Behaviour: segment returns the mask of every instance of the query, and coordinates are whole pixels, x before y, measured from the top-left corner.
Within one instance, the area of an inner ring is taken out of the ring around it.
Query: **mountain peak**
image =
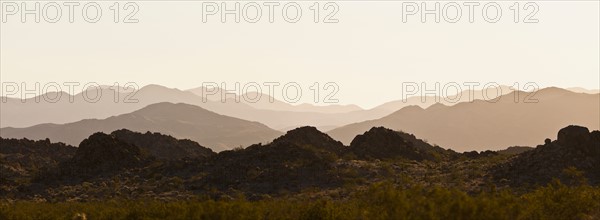
[[[155,84],[149,84],[147,85],[142,87],[140,90],[146,89],[147,90],[153,89],[158,90],[170,90],[172,89],[161,85]]]
[[[436,103],[432,105],[425,109],[428,110],[433,110],[444,109],[445,107],[449,107],[448,106],[441,103]]]
[[[391,114],[392,115],[398,114],[402,114],[415,113],[424,111],[425,110],[421,107],[417,105],[410,105],[405,107],[404,107]]]
[[[170,113],[174,114],[169,117],[176,117],[189,114],[196,115],[200,113],[205,113],[213,115],[218,115],[218,114],[210,111],[198,106],[184,103],[159,102],[159,103],[151,104],[147,106],[132,113],[132,114],[151,115],[159,115],[163,116],[170,112]]]

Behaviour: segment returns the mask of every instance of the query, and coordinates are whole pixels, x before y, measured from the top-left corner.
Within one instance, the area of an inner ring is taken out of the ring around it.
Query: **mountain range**
[[[193,91],[185,91],[163,87],[158,85],[148,85],[136,91],[123,89],[119,93],[115,93],[114,88],[101,87],[97,90],[92,89],[73,95],[66,93],[50,93],[22,100],[17,98],[10,98],[4,97],[0,107],[0,115],[2,119],[0,127],[11,127],[22,128],[47,123],[61,124],[74,122],[85,119],[102,119],[113,116],[129,113],[149,105],[163,102],[180,103],[195,105],[220,114],[247,120],[260,122],[274,129],[281,130],[293,128],[305,125],[311,125],[319,127],[323,126],[331,128],[358,121],[373,119],[383,116],[390,112],[376,110],[364,111],[354,105],[344,106],[340,105],[322,106],[303,104],[295,106],[276,100],[270,103],[268,95],[264,95],[258,103],[237,102],[231,97],[224,101],[216,100],[202,100],[202,96],[195,95]],[[60,95],[58,102],[50,102],[45,99],[53,99]],[[103,94],[96,100],[96,93]],[[267,109],[258,109],[262,107]]]
[[[600,129],[600,94],[594,94],[576,93],[557,88],[545,88],[534,93],[522,92],[513,92],[502,96],[495,102],[476,100],[470,103],[465,102],[450,106],[435,104],[425,109],[415,106],[406,107],[379,119],[355,123],[331,130],[328,134],[344,143],[349,143],[355,136],[368,130],[372,127],[382,126],[396,130],[408,131],[432,143],[458,151],[480,150],[484,149],[498,150],[507,146],[534,146],[556,130],[571,124],[578,124],[594,129]]]
[[[48,139],[75,145],[94,132],[110,132],[124,128],[141,132],[159,132],[176,137],[193,140],[216,151],[220,151],[254,143],[270,141],[284,131],[307,125],[314,126],[347,144],[357,135],[367,131],[372,127],[384,126],[396,130],[402,130],[414,133],[434,144],[460,151],[499,149],[509,146],[532,146],[559,128],[574,123],[586,126],[592,129],[598,129],[599,94],[580,93],[556,88],[546,88],[533,93],[519,91],[515,92],[506,87],[500,87],[501,92],[489,90],[463,91],[457,95],[439,99],[441,103],[435,103],[433,97],[411,97],[404,101],[394,101],[365,111],[353,105],[339,106],[290,105],[272,98],[264,94],[259,103],[237,102],[229,99],[224,103],[218,100],[204,100],[197,94],[202,88],[185,91],[150,84],[136,92],[134,98],[137,102],[121,103],[128,94],[126,89],[120,89],[120,102],[115,102],[115,92],[107,87],[100,87],[103,95],[96,103],[87,102],[82,93],[72,96],[65,93],[58,103],[36,102],[35,97],[23,101],[10,98],[0,106],[3,126],[12,125],[0,129],[1,137],[26,138],[37,140]],[[485,91],[487,98],[497,97],[491,100],[481,100]],[[172,108],[167,102],[181,103]],[[185,105],[190,108],[178,109]]]
[[[514,90],[506,86],[500,86],[498,91],[492,88],[484,90],[467,90],[459,92],[460,96],[456,95],[450,95],[446,97],[426,96],[413,96],[403,100],[390,101],[371,109],[363,109],[355,105],[330,105],[320,106],[309,104],[303,104],[293,105],[276,99],[266,94],[261,94],[259,100],[255,103],[249,102],[242,98],[237,102],[230,94],[223,103],[220,95],[212,95],[203,100],[203,91],[213,91],[203,87],[184,91],[157,85],[149,85],[136,90],[129,88],[116,88],[105,86],[89,88],[82,92],[73,95],[63,92],[57,93],[53,92],[22,100],[18,98],[3,97],[0,106],[0,127],[26,127],[46,123],[64,124],[86,119],[103,119],[109,117],[132,112],[149,105],[164,102],[192,104],[225,115],[253,121],[257,121],[277,130],[285,131],[302,126],[315,126],[323,130],[328,130],[348,124],[368,120],[381,118],[405,107],[415,105],[426,108],[438,102],[447,105],[452,105],[473,100],[486,98],[491,99]],[[250,92],[241,96],[254,97],[259,94],[255,92]],[[585,91],[580,88],[572,88],[578,91]],[[57,102],[52,100],[56,97],[60,97]]]
[[[216,151],[220,151],[261,142],[269,142],[282,133],[272,129],[260,123],[235,118],[218,114],[196,106],[187,104],[159,103],[150,105],[134,112],[110,117],[103,119],[88,119],[66,124],[42,124],[25,128],[0,128],[0,136],[7,138],[16,138],[43,139],[48,138],[55,142],[62,142],[76,146],[87,137],[94,133],[99,132],[109,133],[116,130],[125,129],[141,132],[159,132],[182,139],[189,139],[195,141]]]

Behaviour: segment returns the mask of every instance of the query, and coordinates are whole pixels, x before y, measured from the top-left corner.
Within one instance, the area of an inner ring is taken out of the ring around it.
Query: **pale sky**
[[[50,82],[95,82],[103,84],[134,82],[141,86],[155,84],[182,89],[198,87],[204,82],[226,82],[233,88],[233,82],[278,82],[282,84],[294,81],[303,86],[303,101],[310,103],[313,97],[309,87],[315,82],[321,83],[334,82],[340,87],[336,98],[343,104],[357,104],[366,109],[391,100],[401,99],[401,82],[459,82],[470,82],[507,84],[534,82],[541,86],[580,87],[595,89],[600,88],[599,1],[538,1],[539,10],[535,16],[540,23],[513,23],[513,12],[508,8],[515,2],[500,2],[503,16],[497,24],[483,21],[481,5],[476,10],[474,23],[468,23],[467,7],[462,7],[462,19],[456,23],[441,22],[435,24],[431,15],[427,23],[421,23],[418,16],[409,16],[407,24],[402,22],[402,2],[384,1],[349,1],[337,2],[340,11],[334,16],[340,23],[314,23],[310,7],[314,2],[300,2],[304,14],[298,23],[283,22],[280,4],[273,24],[268,22],[266,6],[262,8],[263,18],[257,23],[233,22],[233,16],[228,17],[229,23],[220,23],[218,15],[209,16],[207,24],[202,22],[202,3],[190,1],[139,1],[138,24],[113,23],[112,11],[108,8],[113,2],[101,3],[103,15],[100,21],[94,24],[83,21],[80,5],[73,23],[69,23],[65,6],[60,22],[54,24],[46,22],[35,23],[30,15],[28,23],[20,23],[20,14],[8,16],[6,22],[0,23],[0,81],[5,82],[45,83]],[[530,12],[523,9],[523,1],[520,21]],[[321,90],[321,96],[325,96],[328,91]],[[322,11],[320,16],[324,16],[330,11]]]

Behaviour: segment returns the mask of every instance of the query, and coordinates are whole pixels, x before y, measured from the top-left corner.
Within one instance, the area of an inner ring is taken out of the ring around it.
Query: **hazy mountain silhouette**
[[[94,102],[87,102],[83,92],[72,96],[63,92],[59,101],[55,103],[46,101],[44,97],[51,99],[55,97],[56,93],[51,93],[32,98],[25,99],[24,103],[19,99],[2,97],[8,99],[0,105],[0,114],[1,118],[0,127],[27,127],[47,123],[64,124],[86,119],[101,119],[113,116],[129,113],[149,105],[163,102],[180,103],[195,105],[220,114],[247,120],[260,122],[272,128],[286,130],[292,127],[298,127],[308,125],[331,128],[354,122],[382,117],[389,112],[367,111],[355,111],[344,113],[333,113],[311,112],[316,111],[330,112],[349,111],[357,106],[322,106],[302,105],[294,106],[276,100],[285,110],[296,109],[292,111],[287,111],[260,109],[255,108],[245,103],[236,103],[232,96],[224,102],[205,100],[191,92],[168,88],[157,85],[148,85],[133,93],[129,90],[122,89],[122,93],[115,95],[115,91],[105,86],[100,89],[102,96]],[[90,89],[88,97],[94,98],[96,90]],[[261,102],[268,102],[269,97],[264,96]],[[301,112],[304,108],[308,112]],[[115,97],[119,97],[116,103]],[[130,102],[124,103],[124,99]],[[133,94],[131,98],[126,97]],[[270,105],[265,103],[259,105]],[[274,109],[279,108],[275,105]]]
[[[426,108],[437,103],[440,103],[449,106],[464,102],[468,102],[476,100],[492,100],[500,96],[513,92],[514,90],[507,86],[501,86],[497,87],[491,87],[484,90],[466,90],[460,91],[456,94],[445,96],[447,97],[437,96],[413,96],[409,97],[405,100],[398,100],[387,102],[378,106],[372,109],[376,110],[385,111],[391,113],[408,106],[418,106],[422,108]]]
[[[322,105],[322,106],[305,103],[299,104],[291,104],[277,99],[264,93],[259,93],[255,91],[242,94],[239,95],[239,102],[250,106],[257,109],[279,111],[302,112],[329,113],[345,113],[363,110],[363,109],[356,105],[340,105],[336,104],[328,105]],[[210,88],[198,87],[187,91],[191,92],[200,97],[206,97],[207,100],[219,102],[222,100],[221,88],[214,88],[214,91]],[[227,102],[233,102],[235,101],[232,94],[227,94],[226,96]],[[217,94],[211,94],[215,92]]]
[[[570,87],[565,89],[573,92],[580,93],[595,94],[600,93],[600,90],[598,89],[587,89],[579,87]]]
[[[406,103],[399,101],[394,101],[369,110],[361,110],[357,107],[352,105],[344,105],[316,106],[308,104],[293,105],[277,100],[270,104],[268,96],[263,95],[258,103],[236,103],[231,95],[224,104],[218,100],[203,100],[191,90],[183,91],[156,85],[148,85],[138,90],[133,97],[126,100],[132,101],[137,100],[133,103],[123,103],[132,90],[120,89],[122,93],[118,94],[118,102],[115,102],[115,91],[105,86],[102,87],[102,96],[97,102],[93,103],[86,101],[82,93],[71,96],[66,93],[62,93],[60,101],[56,103],[49,103],[39,96],[40,102],[36,103],[34,98],[27,99],[24,104],[18,99],[8,98],[6,103],[0,104],[0,127],[27,127],[47,123],[64,124],[86,119],[101,119],[113,116],[129,113],[149,105],[163,102],[184,103],[195,105],[220,114],[251,121],[256,121],[278,130],[287,131],[297,127],[308,126],[313,126],[326,131],[348,124],[381,118],[411,104],[432,107],[435,101],[432,97],[427,97],[426,102],[422,102],[420,97],[410,97]],[[463,91],[460,101],[468,101],[469,94],[473,93],[473,98],[483,98],[482,91]],[[491,98],[496,94],[496,90],[490,88],[488,93]],[[93,98],[96,92],[92,89],[88,95]],[[448,104],[454,104],[442,98],[440,102]],[[501,86],[503,93],[511,90]],[[52,98],[57,94],[51,93],[46,96]],[[364,132],[365,130],[357,131],[355,135]],[[344,141],[349,144],[350,136]],[[73,97],[73,104],[68,100]]]
[[[270,141],[281,134],[281,133],[257,122],[253,122],[222,115],[207,110],[197,106],[185,104],[160,103],[150,105],[134,112],[100,120],[96,119],[89,119],[67,124],[43,124],[25,128],[0,128],[0,136],[5,137],[40,139],[48,138],[54,141],[58,141],[76,145],[88,136],[96,132],[103,132],[107,133],[124,128],[134,131],[143,132],[151,131],[171,135],[177,138],[193,140],[216,151],[234,148],[240,146],[246,146],[254,143]]]
[[[396,130],[408,131],[433,143],[458,151],[481,150],[487,149],[494,150],[502,149],[508,146],[532,146],[552,134],[557,130],[570,124],[578,124],[595,129],[599,129],[600,117],[600,94],[590,95],[592,94],[574,93],[566,90],[555,88],[548,88],[538,91],[533,97],[538,103],[524,103],[523,100],[532,93],[522,92],[506,94],[494,103],[480,100],[469,103],[460,103],[453,106],[445,106],[441,104],[436,104],[426,109],[415,106],[409,106],[382,118],[348,125],[328,132],[332,137],[345,143],[349,143],[354,136],[366,131],[372,127],[383,126]],[[514,101],[516,95],[521,99],[518,103]]]
[[[156,85],[148,85],[134,92],[132,89],[126,90],[121,90],[123,93],[115,93],[115,91],[103,85],[99,90],[93,89],[88,89],[88,92],[82,92],[72,96],[63,92],[58,102],[54,103],[45,100],[44,97],[51,99],[55,97],[56,93],[45,94],[40,96],[23,100],[14,98],[7,98],[6,103],[3,102],[0,106],[1,110],[0,114],[3,120],[0,124],[1,127],[26,127],[44,123],[57,123],[59,124],[73,122],[85,119],[100,119],[132,112],[152,104],[164,102],[193,104],[209,109],[218,111],[221,108],[227,108],[226,104],[210,102],[205,103],[197,96],[192,93]],[[101,95],[98,100],[94,100],[97,91]],[[244,107],[239,105],[237,108]]]

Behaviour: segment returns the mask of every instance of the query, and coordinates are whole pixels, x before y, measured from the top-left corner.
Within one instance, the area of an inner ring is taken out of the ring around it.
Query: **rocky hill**
[[[351,143],[348,151],[361,159],[387,159],[402,158],[419,161],[426,160],[440,160],[454,152],[444,150],[440,147],[432,146],[410,134],[395,131],[382,127],[374,127],[363,134],[356,136]]]
[[[272,143],[276,145],[286,144],[307,145],[316,147],[338,154],[342,153],[346,147],[340,142],[331,138],[330,136],[318,130],[317,128],[309,126],[305,126],[291,130],[284,135],[275,139]]]
[[[152,132],[141,133],[130,131],[125,129],[121,129],[111,133],[115,138],[126,143],[136,146],[146,151],[156,158],[162,160],[178,160],[186,157],[190,158],[205,157],[211,156],[215,153],[210,149],[202,146],[195,142],[188,139],[182,139],[180,140],[168,135],[164,135],[156,132],[152,133]]]
[[[43,199],[51,201],[82,201],[112,199],[136,199],[149,198],[171,200],[191,199],[200,196],[222,198],[243,195],[252,200],[264,198],[309,195],[324,195],[343,199],[347,195],[380,182],[387,182],[400,187],[425,186],[450,187],[470,192],[481,192],[495,185],[518,190],[530,190],[529,186],[546,184],[556,177],[566,183],[580,183],[586,179],[594,186],[599,185],[600,132],[577,126],[569,126],[559,131],[556,141],[549,140],[535,149],[514,155],[509,155],[491,151],[457,153],[437,146],[433,146],[413,135],[380,127],[375,127],[355,138],[350,146],[345,146],[313,127],[303,127],[295,129],[269,143],[215,153],[192,141],[175,139],[158,133],[137,133],[126,130],[119,130],[110,134],[96,133],[85,139],[77,149],[63,144],[52,144],[47,141],[11,140],[1,145],[25,145],[56,146],[58,150],[42,151],[25,150],[12,147],[2,149],[3,155],[21,155],[26,158],[36,155],[45,158],[53,158],[48,170],[41,175],[4,176],[0,186],[2,198],[15,199]],[[33,167],[31,160],[18,160],[25,167]],[[15,165],[2,160],[2,167]]]
[[[8,191],[13,187],[19,185],[43,171],[57,169],[59,164],[72,158],[75,154],[77,148],[61,143],[52,143],[48,140],[35,141],[26,139],[8,139],[0,138],[0,180],[3,184],[0,185],[0,191]]]
[[[257,144],[243,149],[221,152],[205,164],[204,172],[209,173],[205,177],[191,183],[194,188],[200,189],[214,187],[222,190],[235,189],[254,194],[279,194],[285,192],[298,192],[303,189],[314,187],[326,188],[340,185],[340,177],[332,171],[339,154],[344,150],[344,146],[313,127],[303,127],[290,131],[267,145]]]
[[[122,170],[137,167],[141,167],[147,161],[152,159],[148,153],[141,150],[139,147],[120,140],[113,135],[101,133],[96,133],[81,142],[73,158],[61,164],[61,172],[63,175],[83,177],[93,177],[97,175],[116,172]]]
[[[573,181],[573,175],[582,175],[578,178],[585,177],[591,184],[596,184],[600,183],[600,131],[590,131],[584,127],[571,125],[562,129],[558,132],[556,140],[546,139],[544,144],[538,146],[533,150],[521,153],[511,160],[506,163],[498,165],[494,173],[496,179],[502,180],[513,186],[531,186],[537,184],[544,184],[550,182],[553,178],[557,178],[565,182]]]

